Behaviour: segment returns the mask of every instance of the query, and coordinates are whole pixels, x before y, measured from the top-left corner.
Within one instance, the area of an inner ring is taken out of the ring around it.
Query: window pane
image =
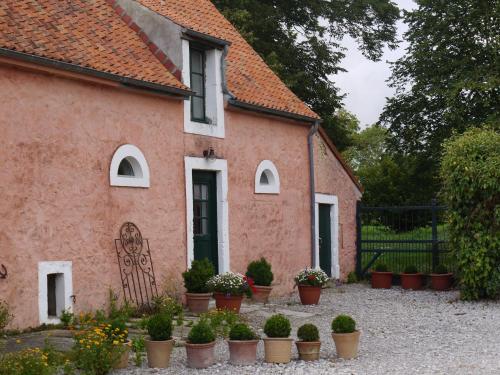
[[[118,169],[118,175],[123,176],[135,176],[135,174],[133,168],[131,164],[127,159],[123,159],[120,163]]]
[[[194,202],[193,205],[193,211],[194,217],[201,217],[202,215],[202,206],[201,208],[202,203],[198,202]]]
[[[207,213],[208,206],[208,202],[202,202],[200,203],[201,209],[200,216],[206,218],[208,216]]]
[[[204,106],[204,102],[203,98],[193,97],[191,98],[192,108],[192,115],[194,119],[203,120],[205,119]]]
[[[201,219],[201,233],[205,235],[208,234],[208,219]]]
[[[201,219],[197,218],[194,218],[193,223],[193,231],[194,235],[198,235],[202,234],[201,231]]]
[[[208,186],[206,185],[201,185],[201,199],[206,200],[208,200]]]
[[[191,89],[197,94],[195,95],[204,96],[203,80],[203,76],[195,74],[194,73],[191,77]]]
[[[191,55],[191,72],[198,73],[203,73],[203,52],[191,49],[190,53]]]
[[[269,185],[269,180],[267,175],[266,172],[263,172],[260,177],[260,184],[263,185]]]
[[[201,198],[200,191],[200,185],[196,184],[193,187],[194,195],[194,199],[199,200]]]

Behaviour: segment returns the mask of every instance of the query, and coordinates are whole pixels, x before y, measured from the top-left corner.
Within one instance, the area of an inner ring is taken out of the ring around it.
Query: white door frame
[[[59,324],[60,320],[59,317],[63,309],[72,312],[73,304],[72,298],[73,292],[72,267],[72,261],[44,261],[38,263],[38,298],[39,318],[40,324]],[[56,290],[59,294],[56,298],[56,303],[57,317],[49,317],[48,312],[48,294],[47,275],[51,274],[63,274],[63,283],[56,286]]]
[[[331,273],[333,279],[340,279],[339,250],[339,243],[338,239],[339,225],[339,220],[338,197],[334,195],[330,195],[317,193],[315,195],[315,254],[316,264],[314,265],[315,269],[320,267],[319,249],[319,204],[325,204],[330,205],[331,242]]]
[[[194,258],[193,205],[193,183],[192,176],[193,170],[197,170],[212,171],[216,172],[217,196],[217,224],[218,246],[218,251],[219,273],[230,271],[229,233],[228,204],[228,175],[227,160],[222,159],[210,160],[203,158],[186,156],[184,159],[185,163],[186,209],[187,249],[187,266],[189,269]]]

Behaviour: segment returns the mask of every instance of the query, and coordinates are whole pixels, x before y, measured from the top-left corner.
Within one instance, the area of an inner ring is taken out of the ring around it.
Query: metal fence
[[[445,220],[446,208],[433,201],[431,205],[421,206],[375,207],[367,207],[358,203],[356,215],[357,227],[357,265],[356,272],[361,278],[373,267],[378,263],[385,263],[393,273],[401,273],[408,265],[415,265],[421,273],[431,273],[440,262],[452,271],[455,267],[448,245],[447,228]]]

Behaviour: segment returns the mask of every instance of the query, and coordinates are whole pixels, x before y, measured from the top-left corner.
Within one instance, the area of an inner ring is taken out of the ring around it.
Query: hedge
[[[449,210],[450,245],[457,259],[458,275],[461,291],[461,297],[466,300],[476,300],[482,298],[500,298],[500,204],[500,133],[492,129],[472,129],[459,136],[455,136],[444,143],[444,152],[441,165],[442,190],[441,195]]]

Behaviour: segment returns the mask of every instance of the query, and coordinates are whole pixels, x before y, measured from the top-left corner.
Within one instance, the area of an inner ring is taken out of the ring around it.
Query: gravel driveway
[[[271,305],[246,305],[243,310],[251,325],[259,330],[267,317],[276,312],[285,313],[292,321],[294,336],[298,326],[307,322],[315,323],[320,330],[322,342],[321,360],[313,363],[294,360],[288,365],[269,365],[263,363],[263,344],[259,343],[258,364],[248,367],[235,367],[228,364],[227,343],[217,342],[216,351],[219,364],[204,370],[190,370],[185,367],[185,348],[175,348],[172,357],[171,368],[164,370],[131,367],[127,370],[115,371],[115,375],[148,374],[304,374],[479,374],[500,374],[500,304],[493,302],[467,303],[458,300],[458,292],[404,291],[397,287],[390,290],[374,290],[364,283],[324,289],[319,306],[300,306],[297,296],[272,301]],[[357,359],[345,361],[336,358],[335,349],[330,333],[330,323],[333,317],[340,313],[346,313],[353,316],[362,332],[359,355]],[[293,359],[298,357],[294,346]]]

